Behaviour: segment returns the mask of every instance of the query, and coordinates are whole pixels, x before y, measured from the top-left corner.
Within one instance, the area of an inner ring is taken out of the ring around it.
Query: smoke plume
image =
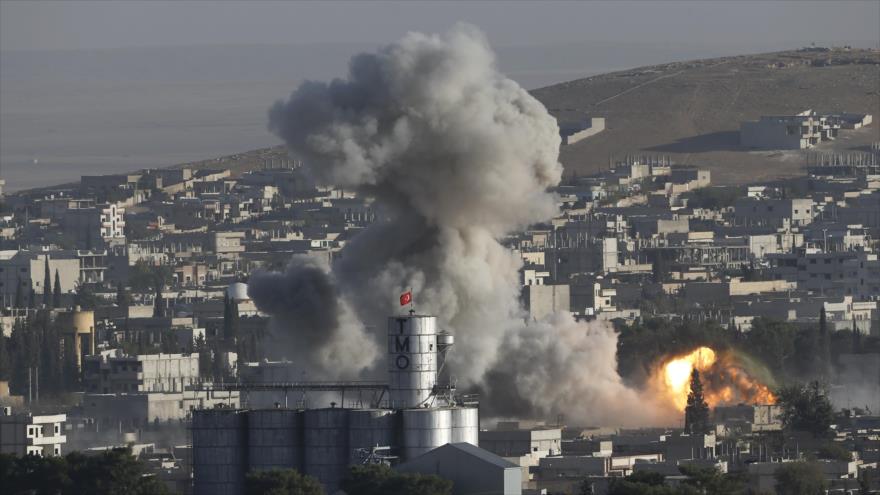
[[[494,410],[514,410],[534,415],[565,412],[585,421],[623,421],[622,411],[637,411],[634,393],[625,388],[615,370],[616,337],[607,326],[576,324],[569,315],[556,315],[550,321],[527,324],[519,303],[521,259],[498,242],[501,237],[552,217],[558,212],[555,196],[547,191],[561,179],[562,168],[558,161],[560,138],[556,121],[536,99],[495,69],[494,56],[484,36],[475,28],[461,24],[442,36],[413,33],[377,52],[352,58],[347,79],[304,83],[285,101],[280,101],[271,108],[269,129],[283,139],[318,184],[341,186],[372,198],[381,218],[350,241],[330,272],[293,268],[285,274],[261,275],[251,293],[260,307],[302,324],[291,331],[321,334],[301,339],[318,350],[328,346],[336,348],[341,335],[368,335],[377,345],[384,340],[386,316],[398,312],[397,295],[412,287],[418,312],[437,315],[442,328],[456,335],[456,345],[449,357],[449,366],[462,386],[479,387]],[[334,357],[347,360],[349,371],[384,367],[372,353],[337,352]],[[314,315],[334,311],[341,304],[351,309],[357,317],[343,323]],[[321,295],[301,304],[288,304],[303,291],[315,288]],[[375,330],[364,334],[364,323]],[[604,407],[614,402],[618,409]]]

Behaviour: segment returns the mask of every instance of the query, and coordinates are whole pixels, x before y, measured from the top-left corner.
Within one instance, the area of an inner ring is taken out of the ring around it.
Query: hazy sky
[[[880,44],[880,1],[764,1],[602,2],[490,2],[474,3],[452,2],[263,2],[199,1],[189,2],[131,1],[61,2],[0,0],[0,50],[43,49],[96,49],[141,46],[209,44],[299,44],[321,42],[390,42],[409,30],[441,32],[460,19],[480,25],[494,45],[541,44],[593,41],[620,41],[710,44],[763,48],[813,41],[817,43],[858,42],[873,46]]]

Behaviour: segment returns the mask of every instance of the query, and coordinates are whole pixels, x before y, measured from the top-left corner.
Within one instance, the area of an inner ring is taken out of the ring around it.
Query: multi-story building
[[[741,198],[734,204],[734,220],[736,225],[747,227],[763,227],[778,228],[809,225],[816,216],[817,212],[811,199],[769,199]]]
[[[66,437],[63,433],[63,427],[66,420],[66,414],[46,415],[35,415],[28,413],[13,413],[11,407],[3,407],[0,411],[0,454],[11,454],[19,456],[34,455],[43,457],[50,456],[57,456],[62,454],[62,445],[66,443]]]
[[[124,208],[114,203],[97,204],[92,207],[77,207],[68,209],[63,216],[63,223],[65,238],[71,242],[77,249],[91,249],[103,246],[107,243],[117,242],[125,238]]]
[[[798,289],[831,294],[850,295],[857,299],[869,299],[880,294],[880,283],[870,277],[877,274],[879,269],[877,255],[858,251],[846,251],[824,252],[814,248],[803,248],[793,253],[777,254],[768,254],[766,258],[770,264],[769,274],[773,279],[797,282]]]
[[[199,356],[195,354],[152,354],[132,356],[121,355],[119,351],[114,350],[86,357],[83,363],[83,381],[87,392],[100,394],[142,392],[182,392],[187,386],[199,384]]]
[[[873,121],[871,115],[861,114],[842,114],[820,115],[810,109],[794,115],[772,116],[763,116],[757,121],[741,122],[740,134],[741,144],[746,147],[764,149],[803,149],[812,147],[823,141],[832,140],[836,138],[840,129],[856,129]]]

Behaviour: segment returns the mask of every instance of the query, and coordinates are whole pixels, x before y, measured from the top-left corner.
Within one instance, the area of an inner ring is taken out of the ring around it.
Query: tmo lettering
[[[396,366],[401,370],[405,369],[409,367],[410,362],[409,358],[405,355],[398,355],[396,359]]]
[[[404,324],[406,320],[405,318],[398,318],[397,321],[399,325],[399,333],[402,334],[404,333]]]
[[[409,337],[408,336],[401,340],[400,337],[395,337],[395,352],[409,352],[410,348],[409,347]]]

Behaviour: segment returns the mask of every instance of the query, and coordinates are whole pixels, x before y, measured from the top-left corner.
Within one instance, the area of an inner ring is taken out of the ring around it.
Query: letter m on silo
[[[409,352],[409,336],[404,337],[402,340],[400,336],[395,336],[395,352]]]

